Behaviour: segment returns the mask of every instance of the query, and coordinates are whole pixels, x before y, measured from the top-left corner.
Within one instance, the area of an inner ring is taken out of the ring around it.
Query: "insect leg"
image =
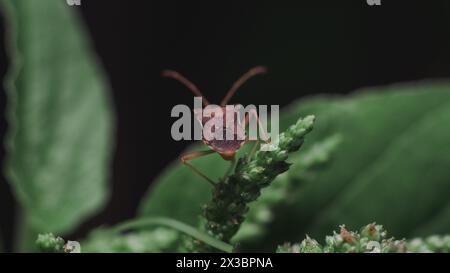
[[[236,157],[233,157],[230,163],[230,165],[228,169],[225,174],[225,176],[228,176],[234,168],[236,161]]]
[[[181,162],[188,167],[196,174],[206,180],[214,186],[217,184],[211,179],[205,175],[192,165],[187,162],[193,159],[201,157],[215,152],[216,151],[210,150],[206,150],[208,151],[203,151],[195,152],[190,154],[184,155],[181,158]]]
[[[252,142],[253,142],[253,144],[252,148],[248,154],[245,159],[245,161],[249,162],[255,154],[256,153],[256,149],[258,146],[259,142],[258,138],[257,140],[251,140],[247,138],[245,141],[245,144]]]
[[[259,143],[259,140],[248,140],[247,143],[251,141],[255,142],[254,143],[249,154],[247,155],[246,160],[248,163],[254,155],[256,151],[257,147]]]

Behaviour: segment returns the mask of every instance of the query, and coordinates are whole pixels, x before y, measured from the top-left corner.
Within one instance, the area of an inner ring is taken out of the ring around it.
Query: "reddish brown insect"
[[[223,99],[220,104],[223,122],[222,131],[225,134],[229,130],[231,126],[234,126],[234,131],[235,137],[231,140],[224,139],[222,140],[208,140],[203,135],[203,141],[211,150],[201,151],[181,156],[181,162],[187,166],[198,175],[215,185],[213,181],[198,170],[192,165],[187,162],[191,160],[206,155],[217,152],[222,158],[228,161],[232,161],[233,166],[236,152],[246,143],[250,141],[245,136],[245,129],[251,114],[258,120],[258,125],[261,126],[261,122],[260,122],[256,111],[250,111],[245,117],[243,124],[236,118],[230,119],[231,114],[235,115],[235,112],[227,112],[226,105],[236,92],[247,80],[256,75],[266,73],[267,69],[261,66],[258,66],[251,69],[240,77],[232,86]],[[198,97],[202,97],[203,106],[205,107],[209,105],[208,101],[194,84],[176,71],[168,70],[164,70],[161,76],[172,78],[183,84]],[[218,116],[213,116],[211,117],[196,117],[203,126],[211,119],[218,118]],[[257,139],[250,155],[255,151],[258,141]],[[233,119],[233,123],[227,122]],[[268,140],[264,134],[264,139]]]

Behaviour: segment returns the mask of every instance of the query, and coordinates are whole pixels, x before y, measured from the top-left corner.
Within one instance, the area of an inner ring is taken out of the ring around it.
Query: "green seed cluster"
[[[279,141],[277,146],[274,150],[268,151],[259,150],[249,162],[244,159],[239,159],[234,173],[221,181],[214,187],[212,200],[204,207],[204,215],[206,219],[206,228],[209,233],[222,241],[229,242],[239,229],[249,208],[249,203],[256,200],[260,196],[261,190],[269,185],[273,181],[275,177],[289,169],[290,164],[286,162],[288,157],[288,153],[296,151],[300,148],[304,141],[304,136],[312,130],[314,122],[314,116],[309,116],[303,119],[300,119],[283,133],[279,137]]]
[[[245,215],[245,220],[239,229],[238,233],[233,237],[232,241],[239,242],[249,241],[261,239],[267,231],[270,223],[276,218],[275,213],[275,208],[280,205],[285,204],[304,186],[312,182],[319,171],[325,165],[329,163],[342,138],[339,134],[335,134],[320,141],[317,141],[307,149],[300,154],[289,158],[296,163],[290,167],[290,171],[283,177],[277,177],[276,182],[267,187],[257,201],[250,204],[250,211]]]
[[[57,237],[51,233],[46,233],[48,234],[39,234],[37,239],[36,241],[36,245],[40,251],[47,253],[63,253],[64,251],[65,240],[60,237]]]
[[[287,243],[278,247],[277,252],[280,253],[404,253],[407,251],[406,242],[403,240],[397,240],[393,238],[387,238],[387,232],[383,228],[383,226],[373,223],[364,227],[358,232],[349,231],[342,225],[339,233],[335,232],[330,236],[326,236],[325,243],[323,246],[313,239],[307,236],[300,244],[293,244]]]
[[[425,238],[417,238],[407,241],[407,250],[411,252],[424,253],[450,253],[450,235],[445,235],[441,236],[437,235],[433,235]]]

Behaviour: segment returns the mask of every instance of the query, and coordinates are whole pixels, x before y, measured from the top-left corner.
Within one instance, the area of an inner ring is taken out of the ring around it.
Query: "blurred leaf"
[[[211,185],[205,180],[200,179],[195,175],[186,167],[181,165],[180,161],[178,160],[164,171],[142,202],[140,209],[140,216],[167,216],[192,225],[199,223],[201,211],[201,206],[209,201],[212,189]],[[219,177],[224,176],[227,169],[230,163],[223,161],[218,154],[213,154],[195,160],[195,166],[209,177],[218,180]],[[199,145],[194,145],[194,150],[200,150],[206,148]],[[182,196],[178,199],[175,195],[182,192]]]
[[[398,85],[361,92],[347,98],[336,98],[324,103],[317,100],[309,105],[301,103],[295,107],[302,112],[318,112],[318,125],[310,138],[320,140],[332,132],[340,133],[343,138],[329,167],[321,173],[297,195],[297,201],[275,223],[271,228],[275,234],[283,230],[283,241],[288,237],[298,239],[306,233],[315,236],[324,236],[327,230],[344,223],[352,230],[368,222],[382,222],[393,236],[401,238],[435,233],[437,230],[429,229],[426,234],[413,234],[415,229],[426,223],[448,203],[447,197],[450,193],[450,148],[450,85],[446,83],[413,83],[406,85]],[[450,230],[450,224],[440,229]],[[287,208],[281,208],[278,213],[284,212]],[[297,110],[291,109],[291,114],[296,114]],[[289,217],[299,220],[290,222]]]
[[[450,221],[433,219],[439,215],[449,215],[450,171],[450,83],[419,82],[370,89],[347,96],[319,97],[303,100],[290,106],[281,117],[282,129],[294,122],[298,117],[313,114],[317,117],[316,126],[305,144],[305,149],[335,133],[343,137],[326,168],[315,174],[312,180],[298,191],[290,204],[279,208],[264,240],[257,241],[251,247],[269,250],[282,242],[302,239],[306,233],[316,237],[324,237],[327,231],[344,222],[351,229],[375,221],[384,223],[393,236],[402,238],[414,235],[424,235],[440,232],[450,232]],[[175,163],[163,172],[142,203],[140,213],[147,216],[161,215],[192,222],[197,222],[201,205],[208,201],[210,186],[191,174],[182,164]],[[206,170],[208,174],[221,173],[226,163],[218,157],[212,157],[194,162],[202,170]],[[295,179],[296,175],[290,173],[277,179]],[[419,229],[426,224],[426,231]],[[295,156],[302,157],[302,151]],[[293,163],[297,161],[294,154]]]
[[[106,229],[102,229],[96,230],[90,234],[88,238],[85,241],[81,242],[82,248],[82,252],[87,253],[128,253],[157,252],[167,252],[182,251],[179,248],[179,243],[182,238],[181,234],[174,230],[163,227],[159,227],[151,230],[133,232],[122,235],[115,234]]]
[[[7,116],[9,124],[9,130],[6,140],[7,157],[5,167],[6,174],[23,209],[25,217],[35,231],[63,233],[73,229],[80,221],[96,212],[105,202],[108,195],[106,182],[112,147],[113,116],[106,82],[79,18],[64,1],[46,0],[33,1],[23,0],[1,0],[1,6],[7,25],[7,46],[11,64],[6,83],[8,102]]]
[[[206,233],[200,231],[195,228],[173,219],[161,217],[153,218],[141,218],[129,220],[119,224],[112,228],[95,230],[83,243],[87,252],[185,252],[194,250],[194,242],[201,242],[209,246],[214,249],[229,253],[233,251],[233,246],[229,245]]]

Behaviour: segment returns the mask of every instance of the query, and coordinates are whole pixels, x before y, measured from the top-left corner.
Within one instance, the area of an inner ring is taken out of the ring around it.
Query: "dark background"
[[[189,143],[173,141],[170,136],[170,126],[174,120],[170,116],[171,108],[178,103],[192,105],[192,94],[177,82],[160,78],[160,71],[165,68],[178,70],[198,85],[209,100],[218,103],[229,87],[241,74],[254,65],[266,65],[271,73],[254,79],[243,87],[234,98],[234,102],[245,104],[274,104],[285,105],[297,98],[320,93],[347,93],[358,88],[426,78],[450,77],[450,6],[447,0],[416,1],[382,0],[382,6],[368,6],[365,0],[343,1],[266,1],[154,1],[142,0],[126,1],[112,0],[106,1],[82,0],[82,7],[71,7],[79,10],[93,39],[94,46],[110,78],[118,119],[117,144],[112,171],[113,196],[108,205],[102,212],[86,222],[70,237],[74,238],[85,235],[88,230],[100,224],[111,224],[133,216],[139,201],[161,169],[178,156]],[[17,206],[5,178],[0,176],[0,229],[10,251]],[[0,93],[0,135],[2,143],[7,127],[4,116],[5,96],[3,88]],[[7,61],[3,47],[0,53],[0,73],[3,78],[7,68]],[[3,45],[4,28],[2,24],[0,39]],[[0,164],[5,156],[2,148],[0,155]]]

